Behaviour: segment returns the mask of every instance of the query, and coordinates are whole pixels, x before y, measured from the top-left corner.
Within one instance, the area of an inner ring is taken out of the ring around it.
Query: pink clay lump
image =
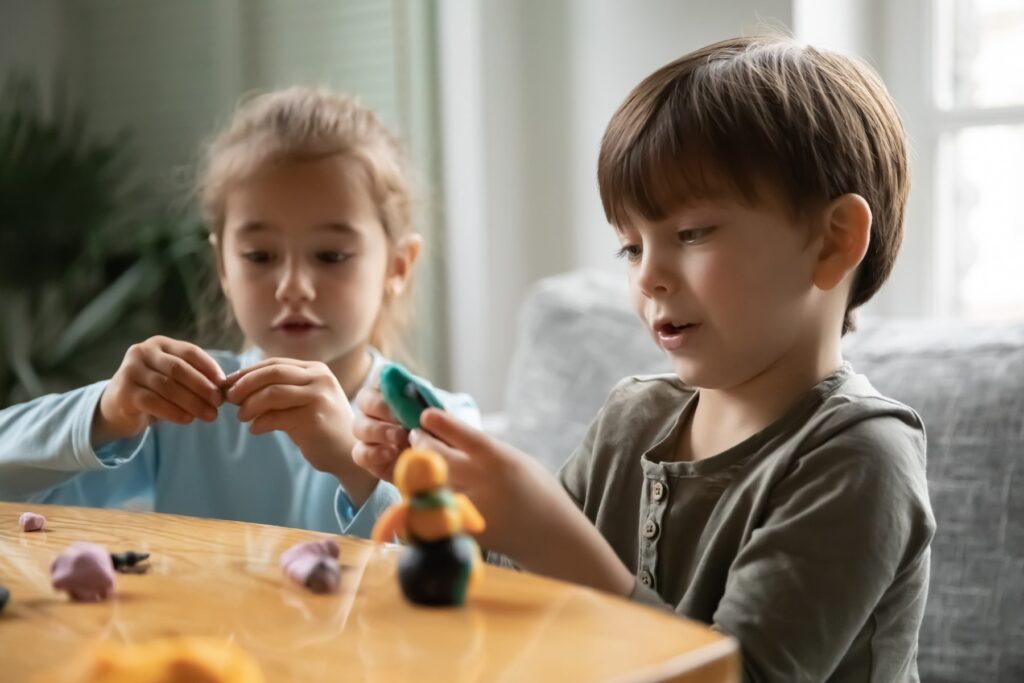
[[[54,588],[68,592],[73,601],[99,601],[108,599],[114,592],[114,569],[110,555],[103,546],[84,542],[76,542],[63,551],[55,560],[51,567],[51,577]]]
[[[43,515],[32,512],[25,512],[19,516],[19,525],[23,532],[32,532],[42,530],[45,524],[46,520]]]

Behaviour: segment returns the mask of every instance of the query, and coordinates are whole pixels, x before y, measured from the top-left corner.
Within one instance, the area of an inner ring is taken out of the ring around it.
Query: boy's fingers
[[[451,465],[459,466],[467,460],[467,454],[446,444],[434,436],[422,430],[413,430],[410,434],[410,443],[413,448],[418,449],[434,451],[440,455]]]
[[[375,389],[361,389],[356,396],[355,405],[366,416],[382,421],[397,424],[397,420],[394,417],[389,407],[380,392]]]
[[[471,455],[476,455],[494,450],[495,445],[487,435],[463,422],[449,413],[435,409],[428,409],[421,414],[420,423],[422,428],[445,443],[455,448]]]
[[[408,432],[401,427],[391,423],[369,417],[364,414],[360,413],[355,416],[353,423],[353,435],[360,441],[370,444],[386,444],[400,448],[407,446]]]
[[[387,446],[372,446],[358,441],[352,451],[353,461],[358,465],[380,479],[391,482],[395,462],[398,456],[398,450]]]

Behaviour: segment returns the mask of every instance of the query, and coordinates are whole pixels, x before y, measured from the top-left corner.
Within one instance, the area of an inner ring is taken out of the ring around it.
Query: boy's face
[[[339,156],[316,161],[290,162],[266,168],[233,189],[226,197],[226,220],[219,251],[221,282],[243,334],[268,355],[331,363],[363,347],[380,312],[388,259],[388,243],[359,166]]]
[[[784,208],[762,203],[753,207],[734,199],[705,200],[673,211],[665,220],[654,222],[638,220],[617,230],[623,248],[621,254],[627,260],[633,306],[658,344],[666,351],[678,376],[689,385],[710,389],[734,388],[764,372],[815,330],[815,295],[812,280],[816,250],[807,225],[797,222]]]

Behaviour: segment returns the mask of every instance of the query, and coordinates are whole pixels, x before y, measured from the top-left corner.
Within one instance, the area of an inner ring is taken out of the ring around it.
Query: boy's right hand
[[[92,441],[94,448],[114,440],[136,436],[157,419],[182,424],[190,423],[196,418],[211,422],[217,418],[217,409],[224,401],[221,386],[225,378],[218,364],[202,349],[192,344],[161,336],[155,336],[129,348],[120,366],[105,389],[93,422]]]

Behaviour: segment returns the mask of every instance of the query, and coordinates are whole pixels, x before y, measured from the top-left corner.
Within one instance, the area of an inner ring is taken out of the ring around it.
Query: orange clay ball
[[[153,640],[139,645],[100,641],[87,646],[68,664],[56,671],[35,679],[35,683],[263,683],[264,678],[256,662],[238,646],[225,640],[194,637],[176,637]]]

